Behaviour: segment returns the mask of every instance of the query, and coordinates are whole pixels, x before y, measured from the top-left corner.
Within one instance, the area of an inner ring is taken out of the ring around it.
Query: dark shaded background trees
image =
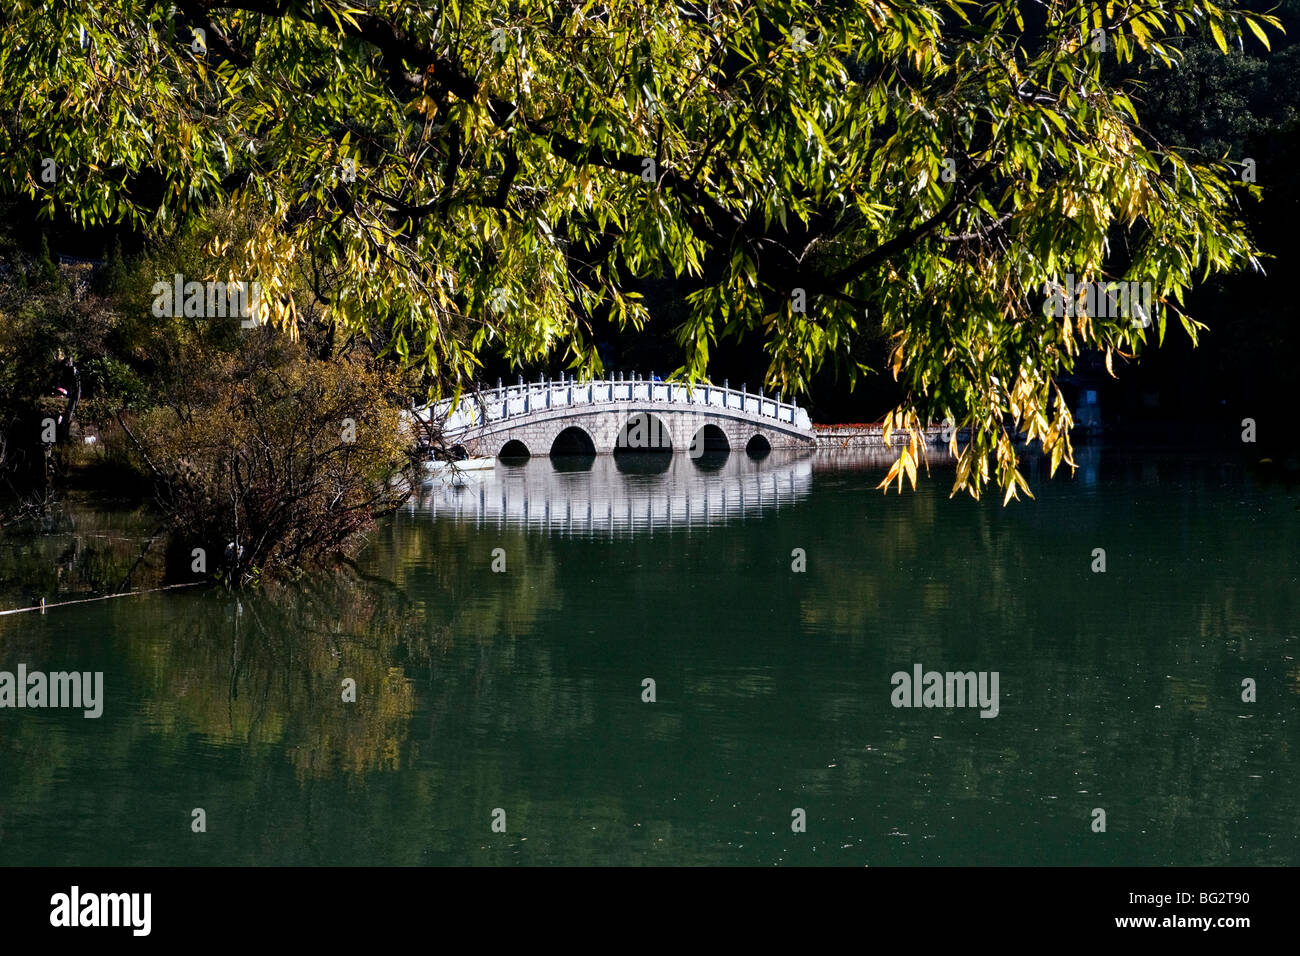
[[[239,230],[218,213],[207,221],[176,230],[127,261],[114,245],[102,267],[63,265],[10,248],[0,286],[5,321],[0,324],[0,473],[0,512],[8,521],[47,516],[74,477],[102,492],[155,500],[163,516],[170,577],[190,580],[219,575],[234,583],[246,583],[264,574],[287,575],[352,553],[378,516],[391,512],[412,488],[415,440],[400,416],[419,392],[419,376],[378,355],[384,346],[363,337],[341,337],[312,307],[309,293],[292,328],[242,328],[240,317],[156,316],[150,291],[157,275],[190,274],[220,258],[211,245],[217,231],[228,237]]]

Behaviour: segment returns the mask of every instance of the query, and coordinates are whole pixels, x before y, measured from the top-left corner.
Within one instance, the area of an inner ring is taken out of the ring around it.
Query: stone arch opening
[[[499,451],[497,457],[507,463],[525,462],[531,457],[528,447],[521,441],[516,438],[506,442]]]
[[[726,462],[730,453],[730,443],[723,429],[715,424],[705,424],[697,430],[691,438],[690,457],[700,469],[707,471],[719,470]]]
[[[560,456],[595,456],[596,448],[593,439],[584,429],[576,426],[569,426],[560,431],[552,443],[549,454],[553,457]]]
[[[746,453],[751,459],[760,460],[766,457],[772,450],[770,443],[764,435],[760,434],[756,434],[751,437],[746,445]]]
[[[692,454],[700,453],[725,452],[730,452],[730,443],[723,429],[715,424],[705,424],[694,433],[691,444]]]
[[[661,418],[646,412],[637,412],[630,416],[618,433],[614,450],[615,455],[630,453],[671,453],[673,449],[669,429]]]

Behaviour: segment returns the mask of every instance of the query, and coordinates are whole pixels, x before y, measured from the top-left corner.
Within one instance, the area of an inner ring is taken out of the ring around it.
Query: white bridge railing
[[[444,420],[443,433],[453,434],[557,409],[602,405],[636,403],[695,406],[702,412],[712,409],[737,412],[752,418],[807,431],[812,429],[807,410],[781,398],[749,393],[743,385],[740,390],[717,385],[672,383],[652,379],[620,376],[617,380],[590,380],[582,382],[572,378],[519,384],[463,394],[454,412],[450,399],[414,412],[423,420]]]

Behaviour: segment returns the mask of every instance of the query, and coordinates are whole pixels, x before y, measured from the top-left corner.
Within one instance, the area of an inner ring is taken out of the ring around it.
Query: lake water
[[[0,864],[21,864],[1294,864],[1300,862],[1300,577],[1300,494],[1212,456],[1080,448],[1077,475],[1033,476],[1036,501],[948,499],[952,468],[939,463],[917,493],[884,496],[874,489],[885,467],[873,457],[592,459],[502,467],[482,484],[431,490],[378,529],[346,581],[313,574],[299,584],[241,596],[201,587],[0,617],[0,670],[103,671],[106,700],[99,720],[68,710],[0,709]],[[39,565],[43,594],[68,594],[66,577],[117,585],[133,550],[99,542],[149,536],[147,521],[89,511],[61,536],[31,545],[0,542],[6,608],[33,598],[13,583]],[[997,717],[973,707],[895,707],[894,673],[922,671],[998,673]],[[193,833],[194,809],[203,809],[207,832]],[[356,681],[356,702],[343,701],[345,680]]]

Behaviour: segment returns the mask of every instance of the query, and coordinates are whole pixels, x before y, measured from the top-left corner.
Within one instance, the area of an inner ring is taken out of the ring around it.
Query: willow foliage
[[[913,433],[890,477],[915,481],[921,423],[948,417],[968,432],[955,489],[1027,490],[1010,439],[1019,429],[1040,440],[1054,467],[1070,458],[1070,413],[1054,383],[1086,348],[1133,356],[1173,318],[1194,338],[1199,326],[1182,308],[1185,292],[1207,274],[1256,265],[1256,252],[1235,214],[1239,169],[1167,149],[1143,132],[1138,111],[1143,77],[1175,65],[1189,36],[1208,36],[1217,45],[1264,42],[1277,20],[1196,0],[977,2],[970,0],[715,0],[697,3],[377,0],[177,0],[24,0],[0,22],[0,190],[37,197],[89,224],[127,219],[150,225],[233,206],[259,227],[240,247],[220,250],[238,279],[261,282],[267,320],[286,324],[294,314],[295,269],[318,276],[316,293],[343,327],[390,327],[397,352],[458,385],[469,380],[488,347],[522,362],[564,349],[574,368],[600,370],[591,330],[595,315],[638,326],[649,318],[643,303],[627,290],[629,276],[676,276],[690,286],[690,314],[678,330],[685,377],[707,375],[710,351],[723,336],[760,336],[771,359],[767,384],[794,393],[828,360],[854,377],[865,370],[864,333],[891,336],[889,363],[907,395],[888,423]],[[1075,306],[1046,310],[1046,290],[1072,276],[1081,283],[1150,282],[1155,315]]]

